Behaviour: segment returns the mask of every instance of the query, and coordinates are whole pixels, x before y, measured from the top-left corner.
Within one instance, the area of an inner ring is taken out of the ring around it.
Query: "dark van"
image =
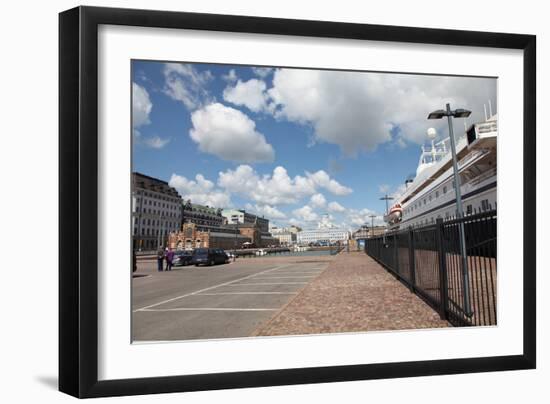
[[[228,262],[228,257],[223,249],[205,248],[198,248],[194,250],[194,251],[191,263],[197,266],[202,265],[209,265],[211,266],[217,264],[224,263]]]

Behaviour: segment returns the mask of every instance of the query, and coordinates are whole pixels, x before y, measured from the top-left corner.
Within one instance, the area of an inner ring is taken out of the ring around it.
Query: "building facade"
[[[192,203],[190,199],[182,203],[182,224],[189,223],[194,223],[200,225],[219,227],[224,223],[224,216],[222,216],[222,209]]]
[[[240,249],[245,242],[251,242],[250,238],[242,234],[238,229],[225,226],[216,227],[212,226],[200,225],[193,223],[184,223],[180,231],[170,233],[168,241],[168,246],[173,249],[180,250],[191,250],[197,248],[221,248],[227,250]]]
[[[279,246],[279,241],[276,237],[272,236],[270,232],[264,231],[262,227],[260,227],[258,223],[238,223],[240,224],[228,225],[229,226],[236,227],[242,235],[250,239],[253,247],[261,248],[273,246]]]
[[[167,182],[135,172],[132,176],[132,228],[133,246],[134,250],[154,250],[160,247],[166,246],[167,238],[170,233],[179,229],[182,221],[182,201],[180,196],[174,188],[169,186]]]
[[[262,232],[269,232],[269,220],[265,218],[249,213],[244,210],[230,209],[223,209],[221,213],[223,217],[225,217],[228,225],[237,224],[257,224]]]
[[[308,245],[311,243],[321,243],[325,244],[339,242],[347,243],[350,237],[350,232],[346,229],[333,227],[331,228],[327,228],[307,229],[303,230],[297,234],[297,240],[298,244],[303,245]]]
[[[277,227],[273,227],[269,230],[274,238],[278,239],[280,246],[288,246],[293,245],[297,243],[297,235],[302,229],[293,225],[294,226],[281,228]]]
[[[362,225],[359,229],[353,232],[352,237],[354,239],[364,239],[368,237],[369,235],[370,230],[369,226],[365,225]]]
[[[278,239],[280,245],[283,246],[288,246],[296,244],[297,240],[297,236],[296,233],[286,232],[281,232],[273,235],[274,238]]]
[[[332,223],[330,221],[330,217],[328,214],[324,214],[316,229],[306,229],[297,233],[297,242],[301,245],[307,245],[313,243],[317,243],[326,244],[339,242],[342,243],[347,243],[350,238],[350,232],[346,229],[337,227]]]

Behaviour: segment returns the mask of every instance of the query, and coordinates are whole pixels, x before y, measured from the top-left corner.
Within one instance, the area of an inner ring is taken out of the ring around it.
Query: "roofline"
[[[131,174],[136,175],[138,175],[146,178],[152,180],[160,182],[168,186],[169,186],[168,182],[165,181],[160,179],[143,174],[139,172],[134,172]]]

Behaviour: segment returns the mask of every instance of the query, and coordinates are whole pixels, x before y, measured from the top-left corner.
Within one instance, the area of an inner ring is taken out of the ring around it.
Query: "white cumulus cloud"
[[[213,78],[212,74],[207,70],[201,73],[190,64],[176,63],[166,63],[164,67],[163,72],[165,79],[165,84],[163,92],[174,100],[182,102],[188,110],[193,110],[198,108],[210,100],[210,96],[206,88],[206,84]]]
[[[337,202],[333,201],[328,204],[328,210],[332,212],[335,212],[340,213],[345,211],[346,209],[341,205]]]
[[[267,108],[267,93],[265,93],[266,85],[263,81],[256,79],[251,79],[245,82],[238,80],[234,86],[227,86],[223,93],[224,100],[233,104],[240,106],[245,106],[253,112],[259,112]]]
[[[218,185],[223,188],[232,193],[237,193],[254,201],[259,204],[270,205],[294,204],[307,197],[317,194],[319,188],[324,188],[331,192],[347,194],[352,190],[344,186],[329,177],[322,170],[312,174],[307,172],[305,176],[297,175],[292,178],[284,167],[280,166],[276,167],[271,174],[259,175],[250,165],[240,165],[235,169],[229,169],[224,172],[219,172]],[[320,197],[314,198],[320,203]]]
[[[261,176],[249,165],[240,165],[234,170],[228,169],[227,171],[219,173],[218,185],[232,193],[237,193],[258,203],[268,205],[276,205],[297,203],[301,199],[315,193],[315,187],[307,178],[300,176],[290,177],[285,168],[279,166],[274,169],[272,174]]]
[[[348,187],[344,186],[340,184],[335,180],[330,178],[330,177],[324,170],[320,170],[314,173],[307,173],[307,177],[317,186],[325,189],[331,193],[335,195],[342,196],[348,195],[352,193],[352,189]]]
[[[373,218],[369,217],[372,215],[375,215],[374,220],[374,224],[378,225],[383,223],[383,219],[382,215],[378,215],[373,211],[367,208],[358,210],[356,209],[348,209],[347,213],[346,218],[352,225],[356,226],[360,226],[364,224],[370,225]]]
[[[218,208],[224,208],[232,205],[231,204],[230,195],[224,191],[216,188],[214,183],[206,179],[203,175],[199,174],[195,175],[195,180],[190,180],[183,176],[181,176],[173,173],[169,181],[169,185],[175,188],[180,194],[184,200],[192,200],[190,202]]]
[[[161,149],[165,147],[170,141],[172,139],[168,138],[162,138],[158,136],[152,136],[154,137],[147,138],[143,138],[141,139],[143,144],[147,145],[149,147],[156,149]]]
[[[404,140],[421,143],[426,139],[426,129],[433,125],[443,129],[446,122],[426,120],[428,113],[436,109],[444,108],[446,102],[457,108],[465,108],[473,111],[471,122],[483,119],[483,106],[490,98],[496,105],[496,79],[370,73],[345,72],[293,69],[277,69],[274,74],[273,87],[267,90],[276,117],[298,123],[313,126],[315,140],[339,145],[343,152],[348,155],[354,155],[358,152],[374,150],[379,144],[392,141],[401,148],[404,144]]]
[[[150,123],[149,115],[152,109],[152,103],[149,96],[147,90],[143,87],[134,82],[132,84],[132,124],[133,128],[137,128]]]
[[[222,75],[222,79],[227,82],[232,83],[238,80],[238,77],[236,73],[235,69],[230,69],[230,70],[226,75]]]
[[[293,210],[293,215],[298,219],[305,222],[314,222],[319,220],[319,216],[313,209],[313,208],[308,205],[306,205],[301,208]]]
[[[272,162],[275,154],[273,148],[266,140],[263,134],[256,130],[255,122],[239,110],[217,103],[213,103],[195,111],[190,115],[193,127],[190,131],[190,136],[193,141],[198,144],[200,150],[206,153],[213,154],[224,160],[240,162]]]
[[[266,78],[274,69],[273,68],[259,67],[252,67],[252,70],[254,74],[262,78]]]
[[[268,205],[256,205],[258,204],[253,205],[249,203],[245,205],[246,210],[258,215],[265,217],[271,220],[276,219],[286,219],[287,215],[275,207]]]
[[[326,199],[322,194],[318,193],[316,194],[314,194],[310,199],[310,204],[314,207],[321,208],[325,206],[326,204]]]

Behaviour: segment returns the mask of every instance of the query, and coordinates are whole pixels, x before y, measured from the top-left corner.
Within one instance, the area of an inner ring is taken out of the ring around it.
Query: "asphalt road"
[[[134,341],[164,341],[247,337],[257,328],[268,320],[303,288],[323,271],[333,258],[329,256],[308,256],[302,257],[281,255],[276,257],[252,258],[243,258],[231,263],[209,267],[179,267],[170,272],[156,272],[156,261],[138,261],[138,268],[132,280],[132,332]]]

